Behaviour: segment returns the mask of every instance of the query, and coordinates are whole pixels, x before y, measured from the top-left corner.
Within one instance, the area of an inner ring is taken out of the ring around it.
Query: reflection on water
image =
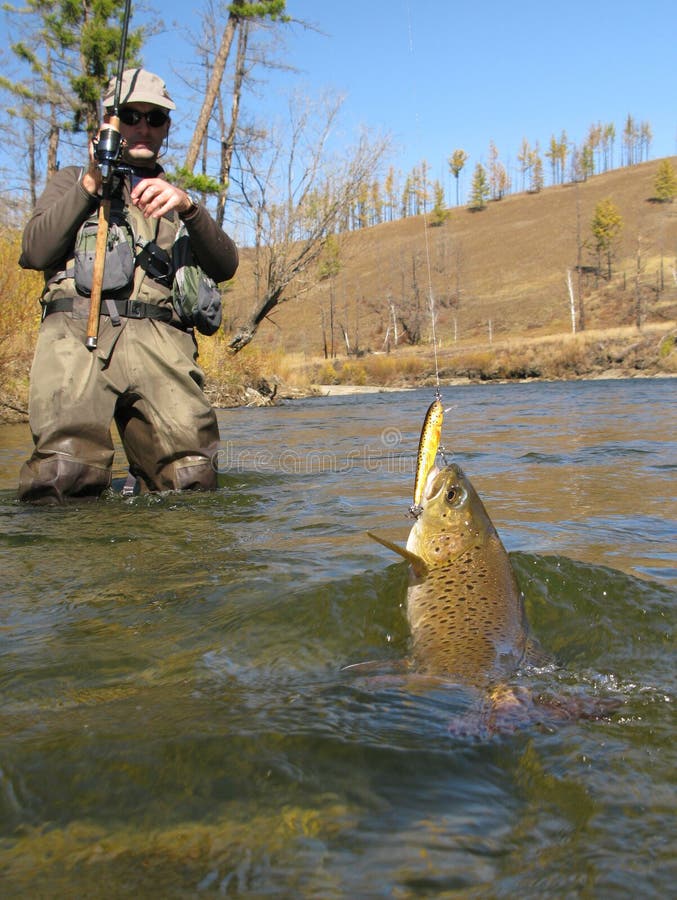
[[[677,463],[674,381],[637,381],[446,388],[444,443],[481,492],[513,558],[533,630],[551,662],[520,677],[524,688],[548,696],[614,698],[624,704],[609,721],[579,721],[554,729],[531,728],[492,738],[464,735],[450,723],[472,720],[468,697],[448,686],[363,677],[341,671],[348,662],[401,659],[407,653],[406,567],[365,537],[368,528],[405,540],[418,432],[432,391],[304,401],[273,409],[222,411],[219,491],[211,495],[106,499],[80,508],[34,509],[12,501],[18,467],[30,444],[27,427],[3,427],[0,454],[0,538],[4,590],[0,626],[0,879],[6,896],[192,897],[197,896],[381,897],[456,896],[669,896],[671,889],[674,735],[670,712],[675,670],[672,637],[677,570],[675,474]]]

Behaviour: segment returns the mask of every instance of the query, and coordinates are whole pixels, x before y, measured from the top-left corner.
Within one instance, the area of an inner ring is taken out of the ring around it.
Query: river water
[[[405,542],[418,434],[432,390],[305,400],[273,408],[221,411],[220,489],[211,495],[122,498],[114,493],[96,504],[57,509],[33,508],[14,502],[15,475],[31,444],[26,425],[0,427],[0,541],[3,593],[0,621],[0,895],[10,897],[172,898],[221,896],[306,898],[668,897],[675,891],[674,609],[677,596],[677,382],[670,379],[445,388],[444,446],[478,488],[509,551],[523,589],[532,630],[553,662],[520,676],[524,687],[566,697],[613,698],[621,704],[613,716],[488,736],[449,727],[463,715],[462,701],[452,686],[423,687],[341,671],[350,662],[401,659],[407,654],[406,564],[366,537],[367,528]]]

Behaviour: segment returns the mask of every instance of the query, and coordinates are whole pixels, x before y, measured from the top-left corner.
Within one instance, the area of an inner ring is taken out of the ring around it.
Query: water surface
[[[510,553],[525,594],[531,627],[553,663],[522,675],[525,687],[557,696],[622,700],[613,717],[491,736],[463,734],[449,726],[467,715],[467,698],[443,684],[425,689],[343,673],[347,662],[402,659],[407,653],[406,566],[366,537],[367,528],[405,542],[418,432],[432,391],[307,400],[270,409],[221,411],[220,489],[214,494],[123,499],[114,493],[97,503],[60,509],[33,509],[12,499],[18,467],[30,448],[26,426],[0,427],[0,548],[4,586],[0,633],[0,880],[5,896],[205,897],[667,897],[674,889],[674,607],[677,591],[677,430],[674,380],[640,380],[445,388],[444,445],[476,484]],[[119,457],[116,488],[125,473]]]

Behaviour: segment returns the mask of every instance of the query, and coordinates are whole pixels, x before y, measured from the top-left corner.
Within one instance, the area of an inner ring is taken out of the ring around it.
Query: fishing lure
[[[413,504],[410,508],[410,513],[416,517],[420,515],[422,509],[420,504],[424,487],[429,473],[435,461],[440,444],[444,413],[444,408],[438,391],[434,400],[428,409],[424,421],[420,437],[417,458],[417,462],[414,486]]]

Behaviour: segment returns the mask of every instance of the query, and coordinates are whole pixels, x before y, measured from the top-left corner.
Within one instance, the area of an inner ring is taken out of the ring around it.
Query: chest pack
[[[172,298],[175,311],[184,324],[195,328],[203,335],[212,335],[217,331],[222,321],[222,305],[221,296],[216,284],[202,269],[196,261],[185,225],[181,223],[172,250],[172,258],[174,273],[174,279],[172,289]]]
[[[212,335],[219,329],[222,319],[221,295],[216,284],[202,269],[196,261],[185,225],[180,223],[169,253],[154,242],[135,235],[133,227],[122,202],[114,200],[111,206],[102,289],[103,293],[114,294],[127,290],[134,285],[135,268],[140,267],[157,282],[171,288],[172,307],[184,326],[194,328],[204,335]],[[75,242],[73,275],[77,291],[89,296],[92,287],[98,223],[98,211],[85,221],[78,231]]]
[[[135,237],[130,223],[125,215],[123,206],[119,202],[111,205],[102,288],[104,292],[115,293],[128,287],[133,283],[135,263]],[[77,290],[86,295],[90,295],[93,281],[95,254],[98,229],[98,211],[84,222],[77,233],[74,252],[74,268],[73,275]]]

